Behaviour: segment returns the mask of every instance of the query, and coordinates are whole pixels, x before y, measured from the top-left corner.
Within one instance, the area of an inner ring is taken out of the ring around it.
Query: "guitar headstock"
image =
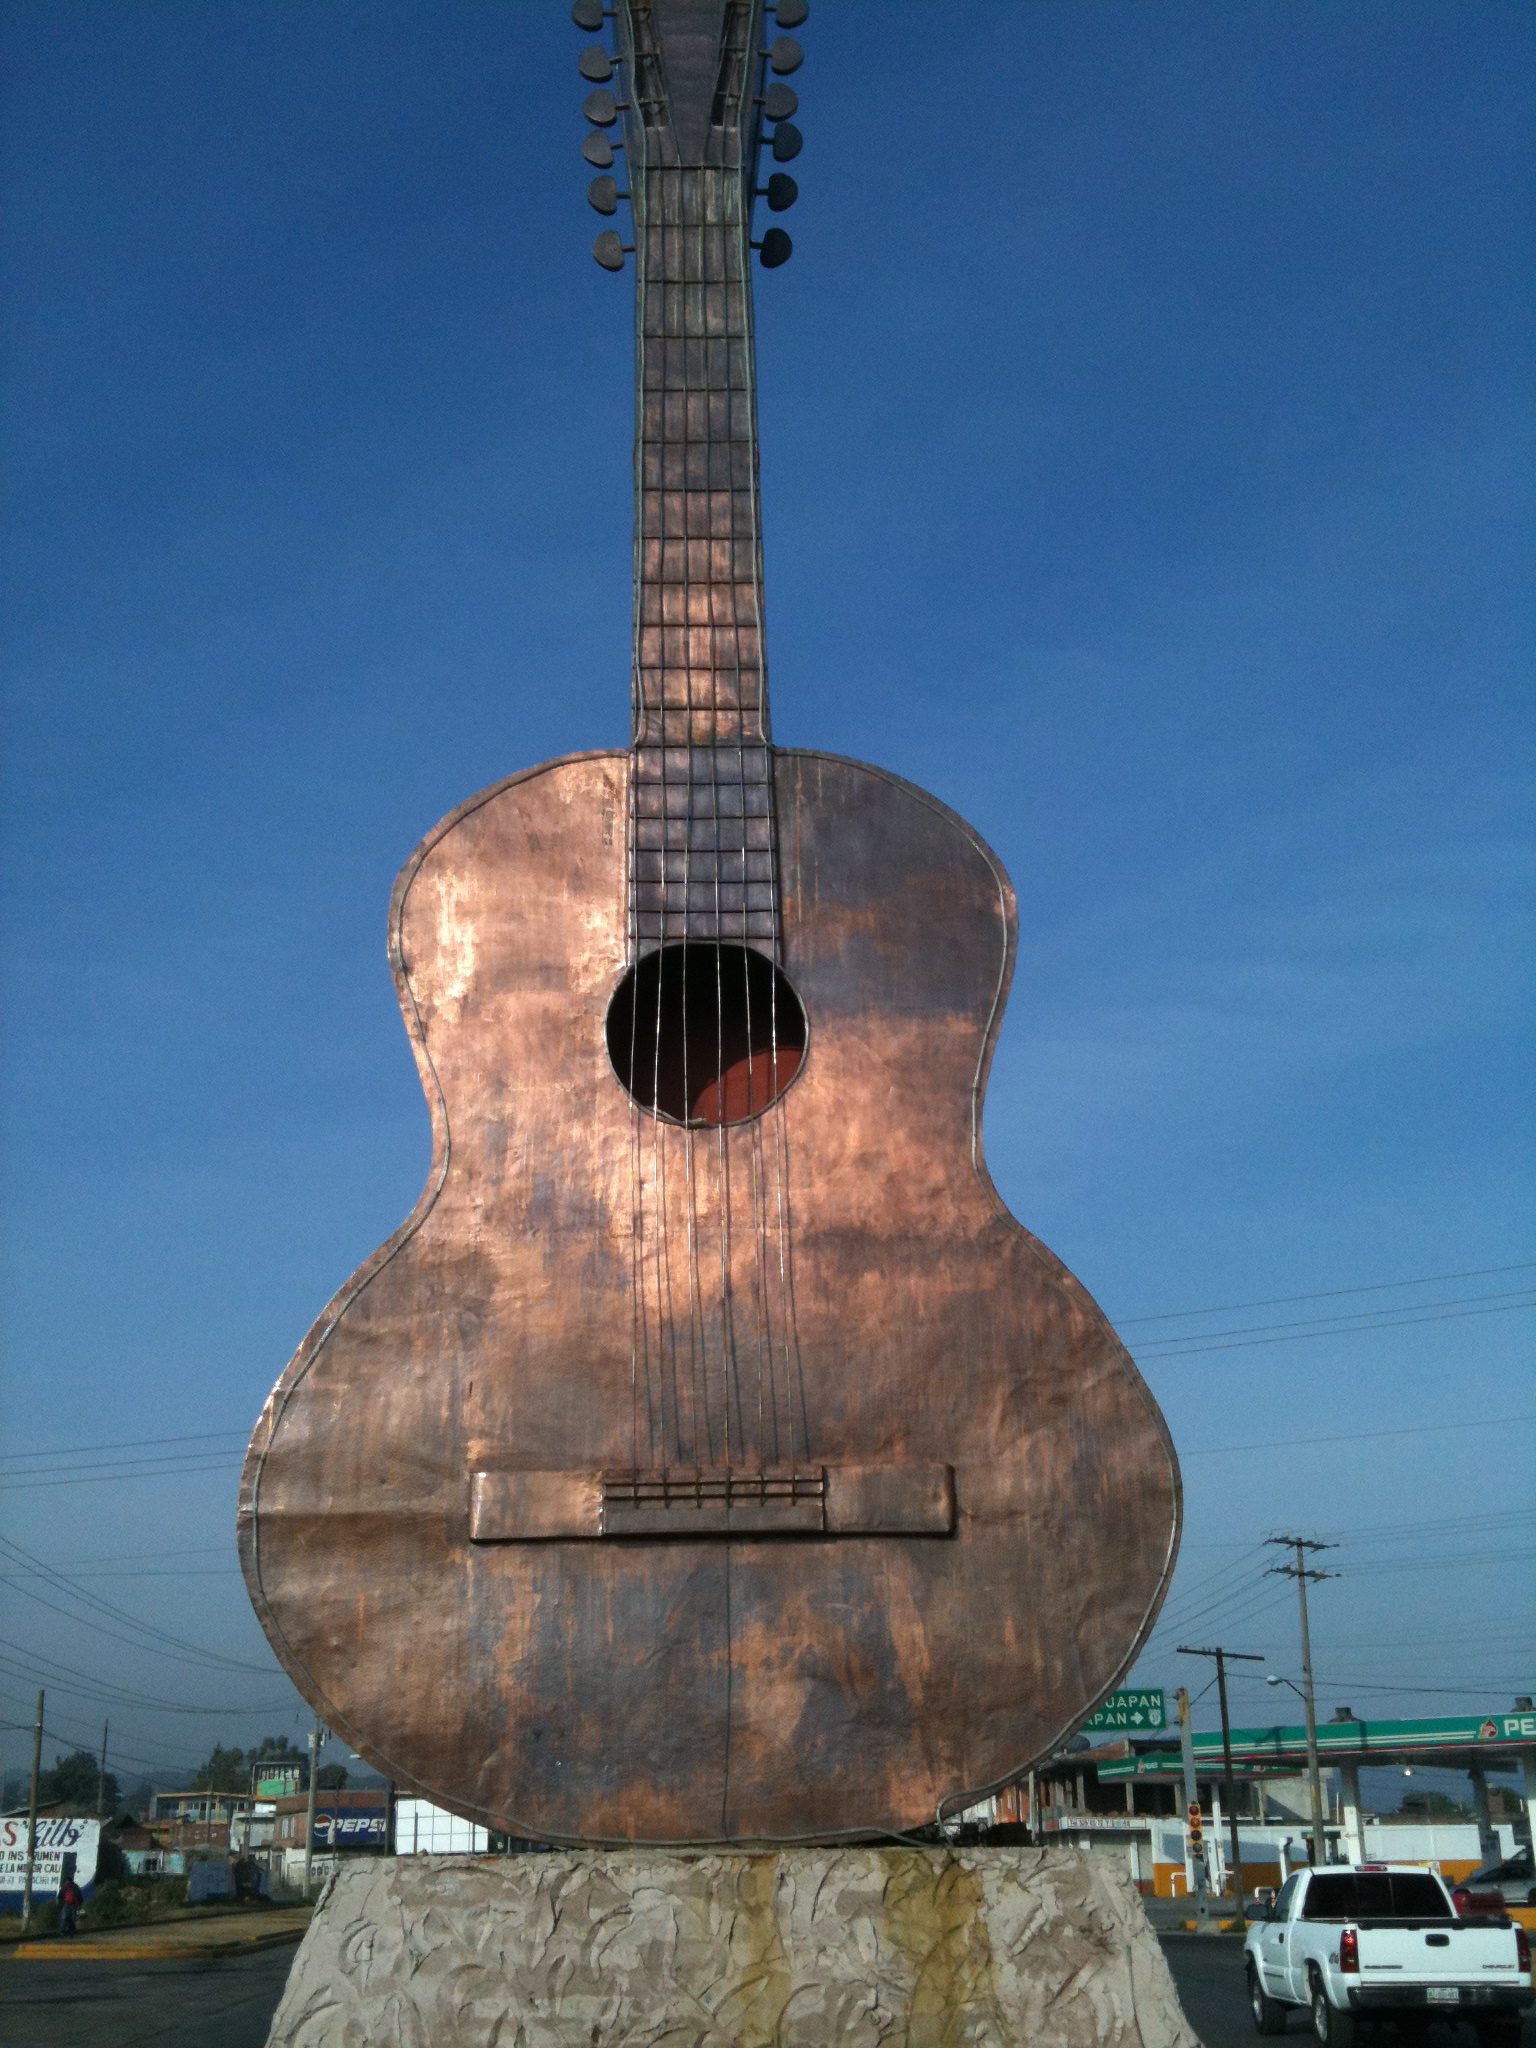
[[[777,165],[794,160],[803,141],[791,118],[799,108],[797,94],[783,80],[799,69],[804,56],[798,41],[780,31],[799,26],[808,16],[807,0],[613,0],[575,0],[571,17],[578,27],[599,36],[612,20],[616,40],[589,44],[579,57],[579,74],[593,86],[583,105],[591,128],[582,146],[585,159],[599,173],[588,186],[589,203],[610,218],[627,199],[639,220],[644,204],[643,171],[655,168],[707,168],[741,173],[743,211],[748,218],[758,196],[776,213],[793,205],[799,190],[789,174],[777,170],[758,186],[758,164],[764,148]],[[604,268],[619,270],[630,247],[615,228],[598,235],[593,254]],[[787,261],[792,246],[787,232],[771,227],[754,246],[768,269]],[[621,152],[630,171],[626,190],[612,172]]]

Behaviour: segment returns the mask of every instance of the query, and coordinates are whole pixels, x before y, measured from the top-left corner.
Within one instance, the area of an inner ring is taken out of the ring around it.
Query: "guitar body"
[[[1178,1546],[1179,1476],[1163,1422],[1132,1362],[1086,1291],[1002,1206],[980,1157],[980,1102],[1016,944],[1014,894],[993,855],[950,810],[880,770],[812,752],[773,751],[782,965],[808,1020],[800,1071],[764,1115],[700,1130],[639,1110],[615,1070],[604,1028],[630,960],[630,753],[576,755],[510,779],[459,809],[420,847],[397,883],[390,933],[398,987],[433,1117],[434,1165],[416,1211],[322,1314],[265,1407],[241,1484],[240,1547],[253,1602],[287,1670],[328,1722],[389,1778],[495,1827],[556,1840],[675,1842],[835,1836],[915,1827],[1006,1780],[1061,1742],[1128,1667],[1157,1613]],[[687,1520],[687,1502],[650,1523],[589,1506],[602,1475],[787,1474],[790,1491],[841,1471],[891,1473],[921,1506],[822,1527]],[[586,1523],[543,1512],[552,1488]],[[926,1523],[938,1482],[949,1507]]]

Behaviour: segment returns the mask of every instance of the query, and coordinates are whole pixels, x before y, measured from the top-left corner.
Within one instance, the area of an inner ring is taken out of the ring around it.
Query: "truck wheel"
[[[1351,2012],[1337,2010],[1330,2004],[1321,1975],[1314,1970],[1311,1978],[1310,2013],[1314,2038],[1326,2048],[1352,2048],[1357,2039],[1356,2016]]]
[[[1264,1990],[1256,1969],[1251,1964],[1247,1972],[1249,2001],[1255,2031],[1262,2036],[1276,2036],[1285,2033],[1287,2010],[1283,2004],[1270,1998]]]

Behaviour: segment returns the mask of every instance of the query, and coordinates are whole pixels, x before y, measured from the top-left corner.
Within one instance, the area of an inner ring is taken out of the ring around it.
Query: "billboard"
[[[55,1900],[64,1877],[65,1859],[73,1855],[75,1880],[87,1894],[95,1881],[100,1827],[99,1820],[60,1816],[42,1816],[38,1819],[33,1887],[34,1906]],[[26,1815],[0,1817],[0,1912],[10,1914],[22,1911],[26,1871],[28,1827]]]
[[[313,1847],[323,1849],[382,1847],[386,1846],[388,1825],[387,1810],[382,1807],[372,1810],[316,1810]]]

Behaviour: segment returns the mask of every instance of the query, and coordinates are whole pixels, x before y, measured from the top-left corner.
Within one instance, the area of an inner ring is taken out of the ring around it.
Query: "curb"
[[[66,1956],[78,1960],[140,1961],[145,1960],[220,1958],[301,1942],[307,1929],[298,1928],[194,1944],[167,1939],[151,1943],[130,1945],[80,1939],[19,1942],[8,1953],[13,1960],[63,1960]]]

